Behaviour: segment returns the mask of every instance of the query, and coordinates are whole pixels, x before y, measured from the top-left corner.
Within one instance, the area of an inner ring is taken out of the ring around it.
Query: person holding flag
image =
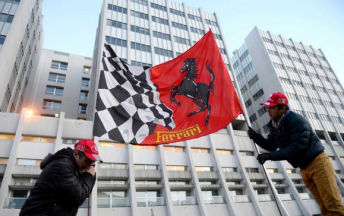
[[[249,138],[251,139],[261,147],[271,152],[269,153],[263,153],[258,155],[257,159],[259,163],[263,165],[268,160],[277,161],[286,160],[295,168],[299,168],[304,182],[306,186],[311,193],[318,204],[323,215],[330,216],[344,216],[344,209],[336,182],[335,178],[334,169],[329,158],[324,151],[324,147],[312,128],[309,122],[302,116],[289,110],[288,103],[288,98],[283,94],[278,92],[270,95],[267,101],[261,104],[267,107],[269,115],[271,120],[268,124],[270,131],[267,139],[249,127],[248,134]]]

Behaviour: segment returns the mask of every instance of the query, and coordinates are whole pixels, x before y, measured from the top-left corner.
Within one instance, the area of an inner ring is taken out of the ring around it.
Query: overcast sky
[[[286,38],[292,38],[294,41],[301,42],[306,45],[311,45],[316,49],[321,48],[341,83],[344,84],[344,0],[188,0],[184,1],[178,0],[173,0],[180,3],[184,2],[189,6],[195,8],[202,8],[202,10],[211,13],[216,12],[218,16],[223,33],[224,38],[227,44],[227,48],[230,54],[244,43],[245,38],[255,26],[265,31],[269,30],[272,34],[281,35]],[[97,27],[100,10],[103,0],[44,0],[43,9],[44,48],[85,56],[92,57],[95,37],[95,32]]]

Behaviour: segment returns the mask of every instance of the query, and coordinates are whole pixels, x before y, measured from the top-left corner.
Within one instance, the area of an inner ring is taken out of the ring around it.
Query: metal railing
[[[197,202],[196,197],[172,197],[172,201],[174,206],[178,206],[193,205],[197,205]]]
[[[165,199],[162,197],[152,197],[148,198],[142,197],[144,198],[137,198],[137,205],[138,207],[142,207],[159,206],[163,206],[167,205],[165,203]]]
[[[20,198],[8,197],[6,198],[5,199],[5,203],[4,208],[7,209],[21,209],[25,202],[27,198]]]
[[[294,199],[294,198],[292,194],[278,194],[279,197],[281,201],[295,200]]]
[[[205,197],[203,198],[206,205],[207,204],[223,204],[224,202],[224,200],[222,196],[213,196],[211,197]]]
[[[269,194],[258,194],[258,201],[261,202],[266,202],[273,201],[275,200],[273,195]]]
[[[97,207],[100,208],[106,208],[123,207],[129,207],[130,205],[130,198],[126,197],[122,198],[98,198],[97,201]]]
[[[251,201],[250,196],[248,195],[234,195],[236,196],[232,196],[233,201],[236,203],[250,203]]]

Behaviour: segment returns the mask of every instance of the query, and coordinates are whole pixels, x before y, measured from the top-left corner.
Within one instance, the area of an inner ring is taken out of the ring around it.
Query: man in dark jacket
[[[324,147],[317,136],[314,132],[309,122],[302,116],[289,110],[288,105],[288,98],[283,94],[279,92],[271,95],[266,102],[260,104],[266,106],[271,120],[268,124],[270,131],[267,140],[260,134],[255,132],[251,127],[248,131],[249,137],[261,147],[271,152],[259,154],[257,158],[260,164],[264,164],[268,160],[277,161],[286,160],[295,168],[299,168],[304,182],[306,186],[317,202],[323,215],[328,215],[335,216],[344,215],[344,209],[334,175],[334,170],[331,162],[324,151]]]
[[[95,183],[96,175],[94,168],[95,161],[101,161],[96,144],[91,140],[82,140],[75,144],[74,149],[68,148],[63,149],[57,152],[53,155],[48,155],[41,163],[42,172],[24,205],[21,210],[19,216],[76,216],[79,207],[86,199],[90,194]]]

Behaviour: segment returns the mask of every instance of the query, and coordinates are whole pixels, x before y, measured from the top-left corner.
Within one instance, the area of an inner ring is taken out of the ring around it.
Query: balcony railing
[[[196,197],[172,197],[173,205],[176,206],[195,205],[197,204],[197,202]]]
[[[232,196],[233,201],[236,203],[250,203],[251,201],[250,197],[247,195],[234,195],[236,196]]]
[[[295,200],[294,199],[294,198],[292,194],[278,194],[279,197],[281,201]]]
[[[222,196],[214,196],[212,197],[205,197],[203,198],[206,205],[207,204],[223,204],[224,202],[224,200]]]
[[[265,202],[274,201],[274,199],[273,195],[269,194],[259,194],[258,197],[258,201],[261,202]]]
[[[4,208],[7,209],[21,209],[25,202],[27,198],[20,198],[8,197],[6,198],[5,199],[5,203]]]
[[[149,198],[137,198],[137,203],[138,207],[144,207],[159,206],[163,206],[167,205],[165,203],[165,199],[162,197],[151,197]]]
[[[97,207],[100,208],[106,208],[123,207],[129,207],[130,205],[130,198],[126,197],[122,198],[111,198],[113,199],[107,198],[98,198],[97,201]]]
[[[28,198],[18,198],[12,197],[9,197],[5,198],[5,203],[4,208],[7,209],[20,209],[22,208],[24,204],[27,199]],[[88,206],[88,197],[80,207],[81,208],[87,208]]]

